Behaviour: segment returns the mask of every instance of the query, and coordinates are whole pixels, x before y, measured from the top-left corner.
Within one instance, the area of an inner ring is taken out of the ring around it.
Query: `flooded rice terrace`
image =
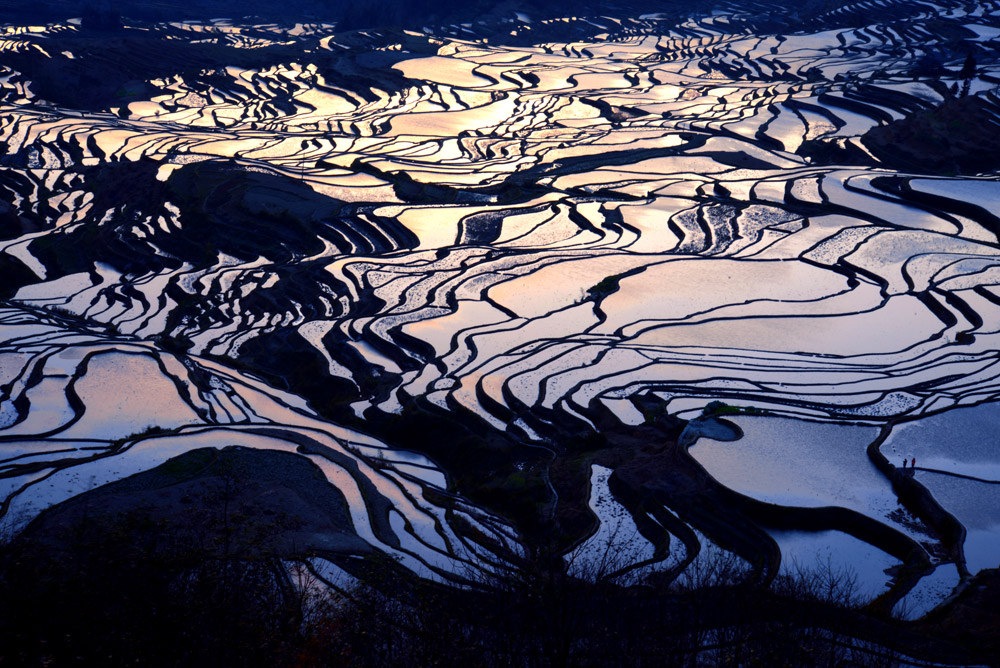
[[[334,25],[246,26],[230,21],[130,25],[101,51],[77,24],[2,28],[0,51],[0,515],[14,531],[54,505],[197,449],[234,446],[296,453],[312,461],[343,495],[357,542],[316,533],[306,547],[339,565],[376,548],[422,576],[447,580],[536,550],[547,534],[575,565],[613,549],[632,559],[625,571],[681,573],[709,548],[732,551],[764,577],[819,560],[856,570],[863,591],[915,616],[930,610],[978,570],[1000,566],[1000,185],[989,163],[1000,127],[1000,2],[872,0],[803,16],[767,3],[725,5],[710,14],[534,20],[525,14],[497,23],[338,33]]]

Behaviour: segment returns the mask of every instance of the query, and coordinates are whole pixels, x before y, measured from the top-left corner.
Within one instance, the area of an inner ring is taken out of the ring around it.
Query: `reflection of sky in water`
[[[929,489],[939,503],[965,526],[968,532],[965,545],[965,554],[969,569],[974,573],[984,568],[995,568],[1000,566],[1000,485],[990,484],[934,473],[917,471],[916,479]]]
[[[880,450],[897,466],[903,457],[916,457],[918,467],[936,469],[1000,482],[1000,403],[995,402],[973,407],[959,408],[896,427]]]
[[[611,565],[611,570],[651,558],[655,550],[655,546],[643,537],[629,511],[612,495],[608,483],[613,470],[593,464],[590,479],[591,490],[588,505],[601,522],[595,533],[566,557],[571,571],[585,574],[604,563]]]
[[[20,374],[25,364],[30,357],[27,353],[4,352],[0,354],[0,385],[7,384]]]
[[[993,181],[984,181],[964,179],[915,179],[910,182],[910,187],[917,191],[949,198],[957,198],[994,211],[1000,204],[1000,183]]]
[[[728,418],[744,431],[744,437],[730,443],[701,438],[689,451],[721,484],[760,500],[787,505],[813,507],[838,504],[878,518],[881,510],[895,508],[897,503],[888,483],[867,459],[866,447],[877,435],[877,428],[811,422],[785,418],[737,416]]]
[[[7,400],[0,402],[0,430],[5,429],[14,424],[18,417],[19,413],[15,408],[12,401]]]
[[[174,457],[197,448],[210,447],[221,448],[233,445],[295,453],[299,446],[292,441],[251,432],[244,427],[195,429],[173,435],[151,438],[137,443],[120,454],[64,469],[32,485],[14,498],[10,508],[10,517],[19,522],[28,521],[50,506],[89,490],[155,467]],[[436,531],[442,520],[431,506],[420,502],[418,489],[396,479],[390,480],[391,470],[381,476],[359,461],[361,477],[367,478],[398,512],[405,514],[415,535],[403,530],[400,515],[394,524],[404,550],[421,555],[424,560],[442,566],[453,562],[448,545]],[[393,551],[380,541],[372,529],[369,508],[353,472],[318,455],[310,455],[309,459],[321,469],[329,481],[344,494],[355,529],[361,538],[374,545]],[[430,575],[423,564],[402,552],[396,552],[406,566],[426,576]],[[272,429],[276,436],[291,435],[291,431]],[[430,477],[436,472],[428,471],[423,474]],[[21,478],[20,483],[28,482],[29,478]]]
[[[21,422],[1,433],[5,436],[31,434],[38,434],[57,429],[71,420],[74,414],[65,394],[67,378],[63,377],[46,377],[27,392],[27,397],[30,403],[30,411],[27,417]]]
[[[68,437],[81,437],[85,436],[110,439],[128,436],[152,426],[169,427],[200,422],[199,418],[189,406],[182,401],[173,382],[162,373],[154,358],[147,355],[110,353],[95,356],[90,359],[86,374],[75,384],[75,389],[86,407],[83,417],[64,434]]]
[[[230,372],[206,359],[197,361],[211,389],[195,390],[189,367],[173,356],[146,351],[142,346],[129,344],[120,351],[104,346],[96,350],[87,344],[28,362],[55,375],[46,376],[26,394],[31,401],[25,422],[2,433],[7,436],[62,427],[76,416],[66,400],[70,382],[83,404],[79,420],[58,435],[65,438],[91,439],[82,450],[79,441],[8,441],[0,451],[0,460],[17,456],[17,465],[56,460],[63,464],[95,456],[109,441],[155,425],[177,431],[142,440],[106,457],[69,465],[57,472],[50,469],[8,477],[0,486],[4,498],[13,493],[8,516],[18,523],[30,520],[44,509],[82,492],[151,468],[191,449],[234,445],[297,452],[301,438],[330,449],[356,464],[343,466],[315,454],[307,455],[345,496],[359,537],[394,553],[413,571],[429,576],[428,563],[449,568],[465,549],[444,520],[444,511],[423,499],[422,484],[442,488],[448,484],[444,474],[425,457],[414,452],[397,452],[365,434],[318,419],[305,406],[301,398],[270,388],[255,379]],[[376,495],[394,508],[401,549],[384,543],[373,527],[367,504],[375,502],[360,484],[365,479]],[[229,417],[241,419],[246,410],[253,424],[223,427],[197,427],[202,419],[193,408],[207,409],[209,405],[229,405]],[[375,469],[358,458],[354,448],[385,462]],[[412,482],[403,473],[423,482]],[[86,370],[78,367],[86,360]],[[466,516],[476,526],[479,521]]]
[[[857,593],[865,600],[872,599],[884,592],[890,577],[886,572],[888,568],[899,565],[899,561],[877,548],[842,532],[834,531],[807,532],[789,531],[770,531],[772,537],[778,542],[782,555],[782,572],[794,574],[800,570],[837,577],[841,576],[846,580],[856,578]]]
[[[742,438],[728,443],[701,437],[689,452],[720,483],[738,492],[759,500],[780,505],[804,507],[838,506],[853,510],[899,530],[917,540],[927,539],[914,528],[890,519],[889,514],[901,507],[888,481],[868,459],[866,448],[878,435],[876,427],[812,422],[787,418],[748,416],[728,416],[745,432]]]
[[[837,303],[834,299],[824,300],[822,304],[841,308],[830,313],[810,313],[807,307],[802,315],[779,317],[770,315],[692,324],[682,323],[649,331],[635,338],[634,343],[645,346],[700,346],[767,351],[835,355],[862,355],[868,353],[895,353],[932,338],[944,327],[916,298],[907,295],[891,298],[884,306],[870,312],[856,314],[848,311],[854,305]],[[866,337],[859,337],[857,332],[866,332]],[[821,317],[802,317],[813,315]]]
[[[959,583],[959,576],[957,568],[954,564],[947,563],[939,565],[932,574],[924,576],[918,583],[894,608],[894,612],[900,614],[906,619],[916,619],[924,615],[945,599]]]

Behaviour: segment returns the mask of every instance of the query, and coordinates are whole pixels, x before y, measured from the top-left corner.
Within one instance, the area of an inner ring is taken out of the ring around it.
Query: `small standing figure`
[[[916,460],[915,457],[911,459],[911,469],[914,469],[915,471],[915,464]]]

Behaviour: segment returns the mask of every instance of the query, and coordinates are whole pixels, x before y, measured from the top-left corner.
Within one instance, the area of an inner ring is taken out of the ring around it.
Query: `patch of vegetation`
[[[766,409],[749,406],[732,406],[718,400],[714,400],[704,407],[702,413],[702,417],[709,417],[733,415],[742,415],[765,416],[773,415]]]
[[[111,444],[114,449],[119,449],[129,442],[167,433],[168,430],[159,426],[149,425],[145,429],[135,432],[123,437],[111,441]]]
[[[597,297],[602,297],[611,294],[619,289],[619,282],[626,275],[623,273],[607,276],[598,283],[587,290],[588,294]]]

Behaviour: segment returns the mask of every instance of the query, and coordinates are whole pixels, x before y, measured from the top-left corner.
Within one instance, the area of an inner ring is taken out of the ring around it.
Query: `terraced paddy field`
[[[132,22],[113,34],[96,34],[77,25],[3,26],[0,41],[0,518],[12,532],[74,517],[73,499],[100,499],[108,508],[143,507],[153,486],[169,496],[178,484],[142,473],[229,447],[280,453],[281,487],[305,525],[281,534],[310,554],[313,569],[355,572],[367,554],[384,553],[420,577],[461,584],[542,554],[554,554],[570,573],[616,553],[613,577],[681,579],[710,551],[734,554],[750,580],[766,582],[819,559],[855,571],[869,608],[916,619],[961,595],[1000,564],[1000,140],[1000,2],[868,0],[827,11],[757,3],[721,4],[712,12],[535,20],[525,15],[487,23],[344,32],[330,24],[248,25],[225,19],[156,24]],[[329,498],[294,483],[297,470],[323,476]]]

